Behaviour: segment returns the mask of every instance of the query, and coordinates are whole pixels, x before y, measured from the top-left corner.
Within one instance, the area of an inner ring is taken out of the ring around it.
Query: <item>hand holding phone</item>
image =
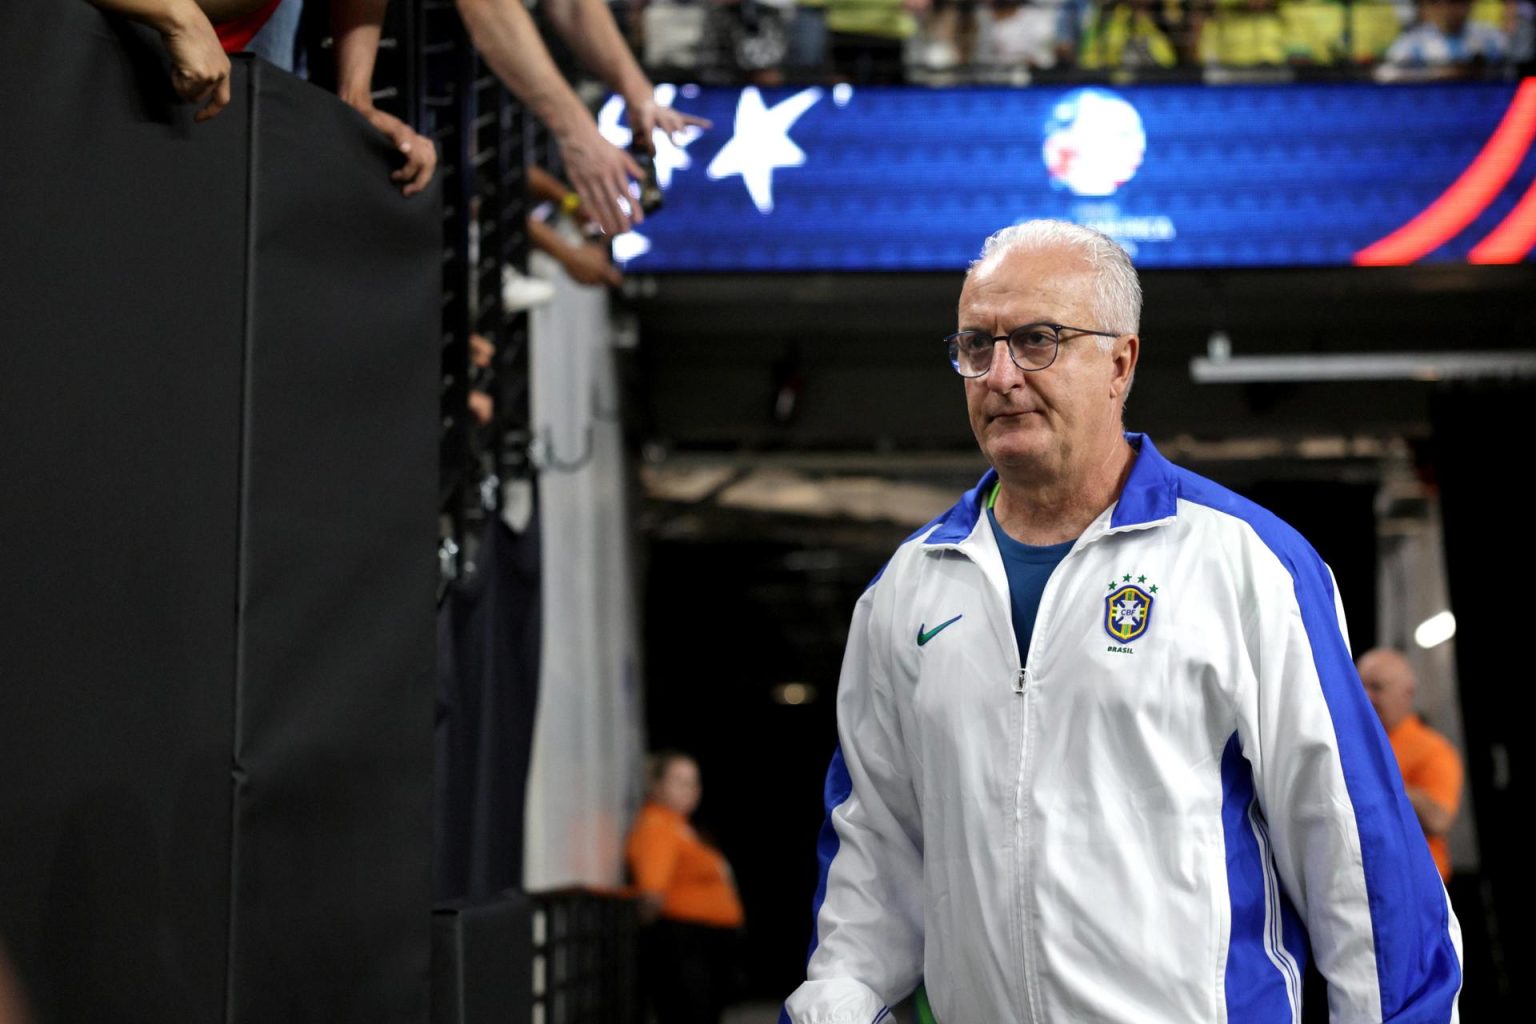
[[[653,154],[636,143],[630,146],[629,153],[642,170],[642,176],[636,183],[638,190],[632,189],[644,215],[649,216],[663,206],[663,193],[657,181]]]

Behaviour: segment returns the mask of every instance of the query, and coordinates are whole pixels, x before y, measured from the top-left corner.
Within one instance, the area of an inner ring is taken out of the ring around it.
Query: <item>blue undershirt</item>
[[[1027,655],[1043,591],[1052,572],[1072,548],[1075,540],[1044,546],[1035,546],[1022,543],[1008,535],[1000,526],[989,502],[987,513],[1002,559],[1008,580],[1013,628],[1017,639],[1021,668]]]

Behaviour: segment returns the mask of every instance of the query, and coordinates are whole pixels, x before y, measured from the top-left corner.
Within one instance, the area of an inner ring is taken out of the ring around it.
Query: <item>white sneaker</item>
[[[555,288],[553,284],[538,278],[522,274],[509,264],[504,264],[502,270],[502,300],[504,312],[509,315],[542,305],[552,300],[555,294]]]

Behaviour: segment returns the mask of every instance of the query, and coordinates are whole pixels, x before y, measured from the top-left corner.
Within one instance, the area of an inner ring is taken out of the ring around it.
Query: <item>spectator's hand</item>
[[[584,235],[591,238],[594,234],[594,228],[601,232],[601,227],[589,211],[585,203],[578,203],[574,211],[565,215]]]
[[[474,390],[469,393],[467,400],[467,406],[470,413],[479,426],[487,426],[493,421],[495,410],[494,401],[490,395],[482,391]]]
[[[654,154],[653,131],[658,128],[675,140],[676,135],[689,127],[705,130],[713,126],[711,120],[680,112],[670,107],[657,104],[654,99],[647,99],[628,104],[628,117],[636,142]]]
[[[205,122],[219,113],[231,100],[230,74],[231,64],[207,16],[193,4],[185,16],[172,19],[159,28],[171,62],[173,88],[182,99],[202,106],[194,115],[195,122]]]
[[[612,264],[605,248],[589,244],[579,244],[566,247],[557,257],[568,275],[582,285],[619,285],[622,281],[622,275]]]
[[[641,170],[630,156],[604,139],[594,125],[581,133],[560,142],[561,153],[567,174],[573,188],[580,197],[582,207],[604,232],[613,235],[628,231],[632,223],[638,224],[644,219],[638,203],[631,200],[629,182],[642,176]],[[620,207],[620,197],[624,198],[625,206]]]
[[[482,370],[490,367],[495,355],[495,347],[491,342],[480,334],[471,334],[469,341],[471,365]]]
[[[402,193],[408,197],[423,191],[430,182],[437,164],[437,153],[433,142],[415,131],[401,120],[375,107],[370,103],[354,105],[377,131],[382,133],[406,158],[405,165],[391,173],[391,180],[402,184]]]

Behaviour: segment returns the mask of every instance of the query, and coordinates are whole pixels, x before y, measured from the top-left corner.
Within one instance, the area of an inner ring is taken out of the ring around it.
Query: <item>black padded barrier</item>
[[[231,106],[202,126],[171,93],[158,40],[77,0],[5,0],[0,5],[0,126],[13,157],[0,161],[0,762],[0,946],[20,977],[38,1023],[426,1022],[428,1010],[440,219],[439,190],[406,201],[387,177],[397,154],[354,113],[327,94],[251,58],[236,58]]]
[[[433,1007],[431,1024],[525,1024],[532,1020],[533,950],[532,912],[528,896],[514,889],[498,896],[474,901],[457,901],[441,904],[433,911]]]

